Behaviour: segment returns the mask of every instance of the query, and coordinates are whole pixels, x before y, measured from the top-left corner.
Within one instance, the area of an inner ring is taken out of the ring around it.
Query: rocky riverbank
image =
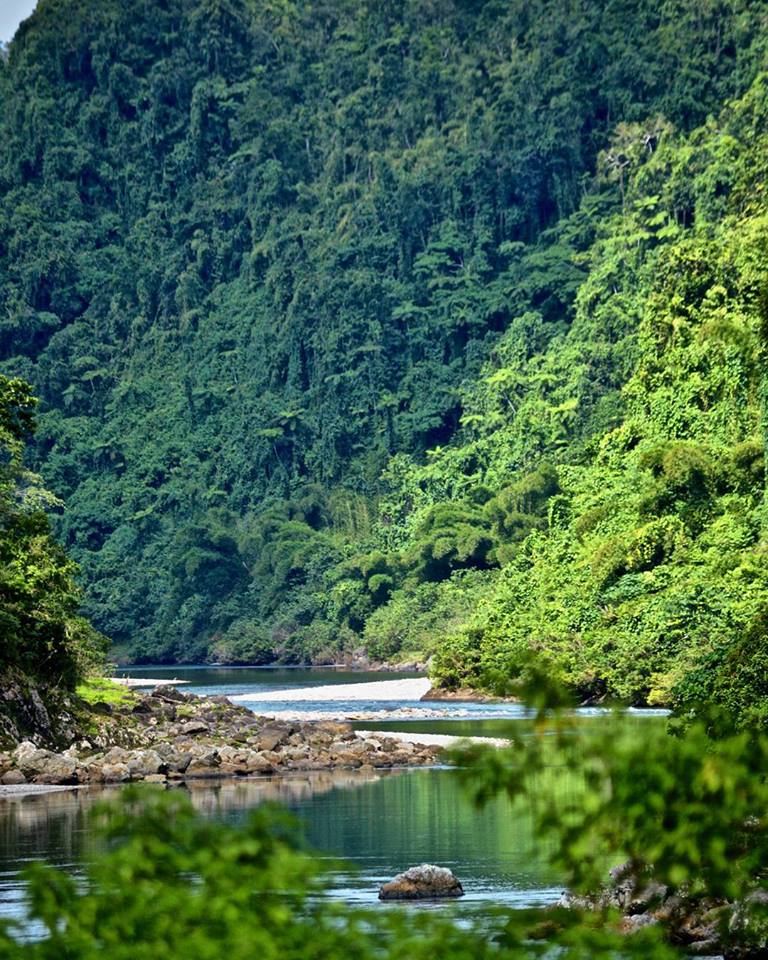
[[[372,769],[433,764],[440,748],[408,743],[385,736],[360,738],[347,723],[274,721],[258,716],[223,697],[200,697],[162,686],[124,707],[116,708],[97,703],[84,736],[61,753],[49,750],[27,739],[0,756],[0,785],[64,785],[116,783],[140,780],[161,783],[194,779],[249,776],[301,770]]]
[[[610,881],[598,895],[583,898],[566,892],[560,900],[560,906],[579,909],[616,909],[623,915],[622,928],[628,934],[650,925],[662,925],[671,943],[683,949],[691,956],[722,957],[726,960],[764,960],[768,955],[768,926],[765,921],[768,910],[768,890],[756,889],[745,902],[730,902],[707,897],[687,895],[684,889],[673,890],[654,881],[650,875],[636,875],[629,864],[624,864],[610,871]]]

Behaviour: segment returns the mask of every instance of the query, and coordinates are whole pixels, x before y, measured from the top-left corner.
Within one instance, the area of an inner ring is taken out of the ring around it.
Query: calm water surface
[[[284,689],[405,678],[412,678],[420,675],[410,672],[379,672],[355,671],[342,667],[244,667],[206,665],[196,666],[175,666],[135,666],[117,668],[115,675],[135,678],[164,679],[177,679],[189,682],[182,688],[193,693],[203,693],[207,695],[256,693]]]
[[[452,772],[446,769],[417,769],[367,775],[354,772],[321,772],[288,777],[191,784],[188,789],[195,805],[207,815],[237,823],[265,799],[283,802],[302,819],[307,843],[322,856],[342,859],[347,866],[332,869],[329,894],[355,903],[377,904],[378,885],[408,866],[425,861],[452,867],[462,881],[467,895],[459,901],[439,903],[439,909],[457,914],[497,906],[536,906],[554,902],[561,890],[561,878],[547,864],[547,850],[532,843],[531,810],[502,797],[477,812],[464,796]],[[18,874],[27,862],[42,859],[77,874],[92,842],[87,815],[94,800],[120,788],[92,788],[18,799],[0,799],[0,917],[24,918],[24,883]],[[258,693],[284,688],[392,679],[414,674],[372,674],[331,669],[271,669],[216,667],[146,667],[121,671],[134,677],[175,677],[192,681],[183,689],[202,694],[254,694],[253,708],[258,710]],[[511,736],[526,732],[526,712],[516,704],[429,704],[447,715],[445,719],[357,723],[358,727],[464,735]],[[541,781],[541,793],[578,789],[563,771],[553,770]],[[371,702],[355,704],[361,711],[427,704]],[[598,711],[585,711],[585,723],[611,722]],[[414,905],[380,904],[379,909],[412,909]],[[446,718],[458,710],[467,713],[460,720]],[[327,704],[312,702],[311,709],[323,709]],[[638,724],[655,722],[639,715]],[[328,710],[341,705],[327,703]]]
[[[304,668],[272,668],[199,666],[185,667],[122,667],[116,675],[140,679],[179,679],[187,682],[181,689],[196,694],[249,696],[249,701],[237,701],[258,712],[260,695],[286,689],[300,689],[333,685],[412,679],[420,675],[413,673],[352,671],[347,668]],[[395,711],[407,707],[426,707],[437,713],[488,716],[489,705],[441,702],[420,703],[412,700],[378,701],[374,699],[326,702],[313,700],[303,701],[282,701],[271,699],[265,709],[270,712],[288,710],[292,713],[325,710],[348,712]],[[521,716],[524,712],[517,704],[506,704],[497,708],[493,715]]]

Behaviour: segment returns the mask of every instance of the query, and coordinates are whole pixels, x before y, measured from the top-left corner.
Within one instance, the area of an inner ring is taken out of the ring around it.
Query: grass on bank
[[[112,706],[125,706],[135,701],[136,695],[131,689],[104,677],[91,677],[79,684],[76,690],[77,695],[86,703],[91,706],[97,703],[106,703]]]

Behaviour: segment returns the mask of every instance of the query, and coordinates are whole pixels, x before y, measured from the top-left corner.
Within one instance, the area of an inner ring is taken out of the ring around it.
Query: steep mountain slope
[[[38,454],[45,481],[69,502],[59,530],[83,568],[90,615],[122,652],[145,658],[334,656],[363,642],[376,657],[428,648],[476,620],[475,632],[459,635],[467,670],[523,643],[532,619],[547,624],[574,680],[589,690],[610,687],[642,698],[650,681],[629,679],[630,655],[606,665],[601,639],[587,639],[582,664],[570,650],[605,594],[644,569],[619,557],[588,576],[568,525],[593,508],[607,514],[577,536],[618,540],[637,528],[666,545],[687,536],[672,521],[675,486],[657,506],[626,500],[639,472],[649,486],[664,484],[669,459],[707,457],[720,469],[721,447],[747,444],[732,481],[705,474],[705,510],[753,510],[760,486],[755,370],[711,334],[712,360],[695,360],[674,337],[659,350],[663,362],[680,362],[670,385],[652,362],[648,302],[656,298],[673,318],[680,296],[709,330],[697,287],[681,289],[691,260],[727,257],[709,234],[736,211],[730,167],[744,129],[721,141],[715,127],[696,128],[749,88],[763,62],[766,3],[520,2],[253,4],[240,0],[44,0],[17,37],[2,73],[0,357],[3,369],[31,380],[44,401]],[[678,411],[684,426],[641,403],[647,381],[676,397],[689,374],[720,396],[718,429]],[[572,622],[539,600],[525,560],[539,550],[551,575]],[[723,322],[735,297],[754,353],[753,294],[723,282],[714,266],[704,291],[724,283]],[[585,584],[583,617],[564,594]],[[694,441],[706,449],[668,451],[663,444]],[[620,437],[640,421],[638,443]]]
[[[712,670],[751,689],[750,709],[765,710],[768,686],[752,658],[766,648],[765,618],[768,595],[764,460],[768,299],[768,207],[764,191],[768,114],[767,79],[761,75],[744,98],[686,138],[667,133],[653,153],[638,154],[621,213],[604,222],[605,233],[592,248],[590,276],[579,290],[574,323],[559,345],[552,345],[541,365],[546,376],[517,400],[518,410],[497,432],[482,429],[502,403],[501,385],[521,376],[519,367],[503,358],[486,369],[475,438],[415,476],[422,486],[455,475],[458,458],[484,464],[483,478],[496,476],[500,465],[513,463],[528,446],[529,423],[547,420],[530,412],[547,408],[556,422],[568,415],[568,450],[586,433],[585,455],[575,462],[557,452],[557,438],[548,440],[549,455],[558,461],[558,490],[549,499],[546,529],[532,532],[503,569],[472,628],[441,647],[439,670],[449,684],[519,673],[532,651],[545,654],[583,695],[610,693],[637,702],[668,702],[673,693],[682,704],[712,692]],[[620,413],[614,428],[592,432],[594,389],[584,383],[616,352],[633,357],[629,374],[621,390],[599,400]]]

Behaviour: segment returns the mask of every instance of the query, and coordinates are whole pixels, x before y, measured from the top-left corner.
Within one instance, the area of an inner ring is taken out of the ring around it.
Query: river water
[[[550,904],[561,894],[562,880],[548,863],[547,850],[533,843],[531,809],[500,796],[481,811],[474,809],[450,769],[419,769],[365,774],[347,771],[302,773],[286,777],[189,784],[188,789],[195,805],[207,815],[236,822],[264,800],[280,800],[300,818],[307,842],[319,855],[345,862],[332,868],[329,895],[355,903],[376,905],[378,886],[408,866],[428,861],[451,867],[465,885],[466,897],[438,907],[458,915],[495,906],[520,907]],[[120,788],[90,788],[0,801],[0,918],[25,918],[23,866],[41,858],[77,875],[90,844],[88,812],[94,800]],[[517,704],[381,703],[371,700],[354,703],[354,708],[370,718],[354,724],[359,728],[491,736],[522,735],[529,724],[525,711]],[[409,674],[370,674],[330,669],[151,668],[124,670],[133,677],[176,678],[191,681],[182,688],[193,693],[249,695],[246,705],[259,712],[259,694],[285,689],[413,677]],[[566,791],[576,788],[564,771],[553,770],[541,781],[541,792]],[[292,710],[340,709],[345,704],[291,701]],[[584,723],[610,722],[599,710],[585,710]],[[413,719],[386,719],[390,713],[400,718],[404,709],[413,711]],[[404,909],[402,904],[381,904],[380,909]],[[654,722],[640,713],[637,723]],[[279,708],[282,703],[270,700],[269,709]],[[429,711],[426,719],[417,714],[426,706]]]

